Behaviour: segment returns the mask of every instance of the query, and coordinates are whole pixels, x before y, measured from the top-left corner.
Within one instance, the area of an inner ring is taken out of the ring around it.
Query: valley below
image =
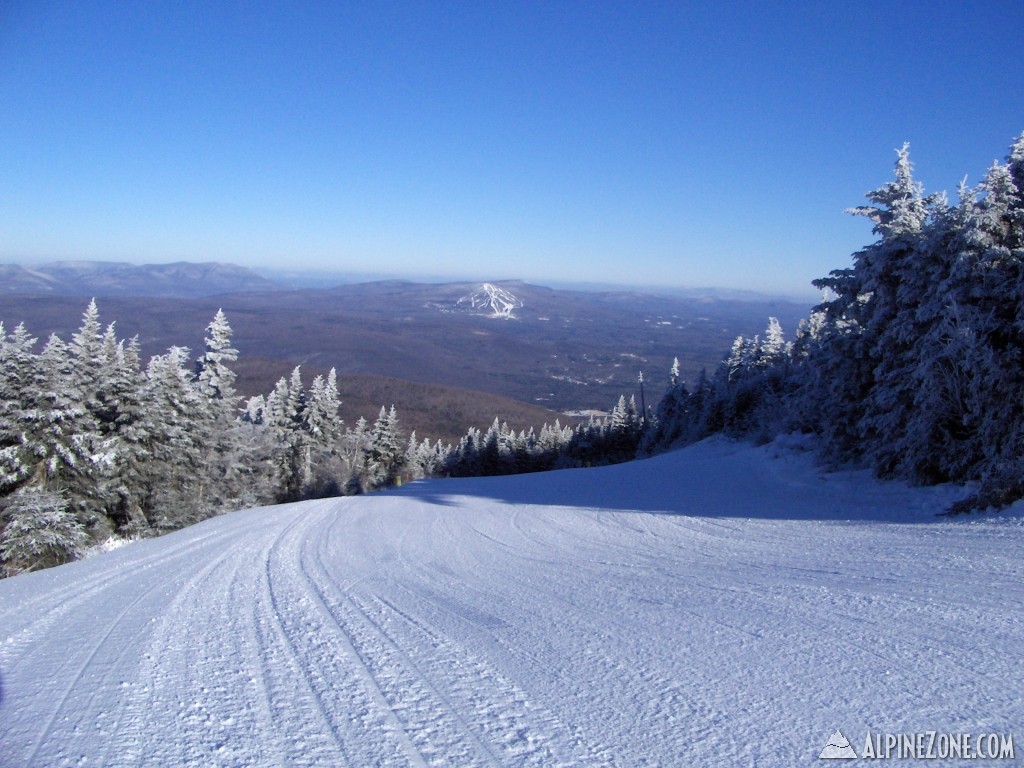
[[[265,393],[294,366],[301,365],[306,380],[333,367],[338,373],[344,421],[350,424],[361,416],[372,420],[380,406],[395,404],[406,427],[431,438],[455,439],[470,426],[487,426],[496,416],[516,428],[536,427],[573,413],[610,410],[620,395],[640,397],[638,375],[644,373],[647,404],[654,405],[664,391],[673,359],[678,357],[683,378],[693,382],[703,368],[712,373],[737,335],[762,334],[769,316],[777,316],[790,338],[811,307],[782,300],[721,298],[714,295],[675,297],[628,291],[597,292],[558,290],[518,282],[433,284],[390,281],[344,285],[325,289],[237,291],[208,296],[96,295],[103,323],[115,322],[119,337],[139,336],[144,360],[175,345],[201,352],[205,327],[219,307],[225,311],[234,333],[239,391],[246,396]],[[0,319],[9,330],[21,321],[42,342],[53,332],[67,340],[77,328],[89,298],[87,281],[80,296],[0,292]]]

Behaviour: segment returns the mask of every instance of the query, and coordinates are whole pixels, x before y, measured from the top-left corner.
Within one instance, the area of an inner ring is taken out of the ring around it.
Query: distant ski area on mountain
[[[648,402],[654,405],[663,393],[674,358],[679,359],[682,376],[692,382],[705,367],[710,374],[727,353],[736,336],[762,333],[770,316],[778,317],[789,338],[812,304],[749,294],[711,291],[677,295],[647,293],[635,290],[574,290],[549,288],[516,281],[425,283],[392,280],[337,285],[320,289],[290,289],[237,265],[184,263],[136,266],[111,262],[57,262],[39,267],[0,266],[0,319],[9,330],[22,321],[42,342],[53,332],[66,339],[78,328],[88,299],[96,296],[104,324],[115,321],[119,337],[139,336],[144,356],[162,353],[173,344],[201,351],[205,327],[219,307],[228,315],[238,353],[239,390],[246,395],[266,392],[296,364],[310,377],[333,367],[338,371],[343,401],[365,403],[365,412],[343,412],[344,418],[372,417],[384,397],[393,398],[413,428],[423,385],[487,393],[545,410],[551,421],[560,414],[611,409],[620,394],[640,396],[638,376],[644,373]],[[505,403],[494,415],[516,419]]]

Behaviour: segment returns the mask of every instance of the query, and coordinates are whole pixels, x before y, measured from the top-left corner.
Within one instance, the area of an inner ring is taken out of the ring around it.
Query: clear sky
[[[918,176],[929,191],[954,190],[965,173],[973,184],[1024,129],[1024,2],[1003,0],[940,2],[516,2],[285,2],[0,0],[0,262],[32,263],[60,259],[106,259],[136,262],[224,260],[254,267],[302,268],[422,277],[735,287],[812,295],[809,280],[850,263],[850,253],[872,240],[869,222],[842,213],[891,177],[896,147],[909,140]]]

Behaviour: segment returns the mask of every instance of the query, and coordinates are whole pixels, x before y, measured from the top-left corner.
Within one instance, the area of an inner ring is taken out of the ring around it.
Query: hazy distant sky
[[[620,2],[168,2],[0,0],[0,263],[92,258],[130,261],[223,260],[251,266],[323,269],[414,277],[583,281],[750,288],[809,293],[809,280],[849,264],[851,252],[872,240],[869,222],[842,213],[890,177],[896,149],[906,140],[926,190],[954,190],[965,173],[973,184],[1024,128],[1024,2]]]

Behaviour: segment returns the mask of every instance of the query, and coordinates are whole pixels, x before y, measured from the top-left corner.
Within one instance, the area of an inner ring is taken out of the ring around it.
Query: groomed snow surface
[[[0,581],[0,766],[783,766],[812,765],[838,729],[858,751],[870,732],[1014,733],[1018,762],[1024,749],[1024,519],[1019,509],[992,516],[936,517],[960,492],[878,483],[862,472],[824,474],[798,445],[749,446],[717,439],[653,459],[614,467],[505,478],[421,482],[392,493],[246,510],[52,570]]]

